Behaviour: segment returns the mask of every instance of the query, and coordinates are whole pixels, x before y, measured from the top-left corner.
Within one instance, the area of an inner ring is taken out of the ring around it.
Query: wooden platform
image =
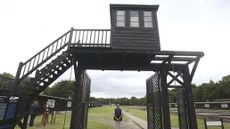
[[[70,48],[70,52],[75,59],[82,63],[80,65],[86,69],[113,70],[129,70],[150,71],[155,71],[159,70],[162,65],[163,65],[167,62],[176,69],[177,66],[180,66],[187,65],[196,61],[200,59],[205,54],[202,52],[178,51],[157,51],[135,50],[131,49],[129,50],[117,49],[107,48],[103,48],[95,47],[97,48],[77,47],[73,46],[71,47]]]

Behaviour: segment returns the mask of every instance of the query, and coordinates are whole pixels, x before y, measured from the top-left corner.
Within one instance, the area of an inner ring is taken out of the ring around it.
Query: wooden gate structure
[[[111,20],[111,29],[76,29],[72,28],[53,42],[26,61],[19,64],[18,70],[13,82],[13,88],[9,85],[0,86],[0,96],[18,96],[16,115],[10,124],[14,126],[18,125],[22,129],[27,129],[27,123],[29,106],[35,97],[43,91],[68,69],[72,66],[74,67],[76,81],[72,106],[72,111],[70,129],[87,129],[87,120],[90,91],[90,79],[85,71],[90,69],[97,70],[114,70],[153,71],[156,73],[147,80],[147,95],[148,129],[171,129],[169,108],[168,95],[168,88],[174,88],[178,89],[178,113],[180,124],[180,129],[197,129],[196,119],[193,101],[191,82],[200,59],[204,55],[203,52],[179,51],[161,51],[160,45],[157,16],[158,5],[124,5],[110,4]],[[0,122],[4,123],[3,120],[8,121],[4,117]],[[8,129],[3,127],[0,126],[1,129]],[[175,86],[173,82],[177,82]]]

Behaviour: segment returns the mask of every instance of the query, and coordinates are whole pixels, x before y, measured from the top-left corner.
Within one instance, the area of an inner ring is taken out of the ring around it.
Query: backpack
[[[118,118],[122,115],[122,110],[120,108],[116,108],[115,110],[115,114],[116,118]],[[121,118],[117,120],[117,119],[116,120],[114,116],[114,120],[118,121],[122,121],[122,116]]]

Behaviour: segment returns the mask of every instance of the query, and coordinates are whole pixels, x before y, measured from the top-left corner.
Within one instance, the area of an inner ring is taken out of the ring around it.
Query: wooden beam
[[[161,64],[133,64],[123,63],[107,62],[81,62],[81,64],[84,69],[88,69],[103,70],[119,70],[136,71],[159,71],[162,66]],[[182,65],[178,64],[179,65],[169,65],[169,70],[173,70],[178,71],[182,68],[182,70],[185,66],[186,65]]]

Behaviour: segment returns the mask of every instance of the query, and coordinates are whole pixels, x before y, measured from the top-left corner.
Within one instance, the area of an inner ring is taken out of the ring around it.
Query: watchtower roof
[[[139,9],[153,9],[157,11],[159,7],[159,5],[144,5],[130,4],[110,4],[110,8],[121,8],[128,9],[126,8]]]

